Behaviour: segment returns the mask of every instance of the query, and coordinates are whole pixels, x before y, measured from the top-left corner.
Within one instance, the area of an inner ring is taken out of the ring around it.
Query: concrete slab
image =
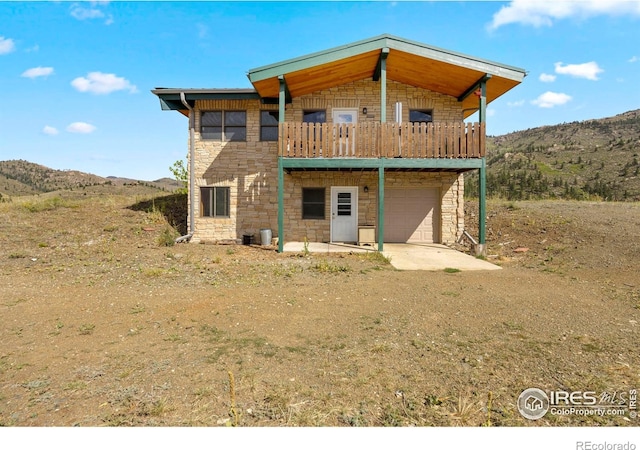
[[[393,266],[400,270],[416,270],[439,271],[448,268],[464,271],[473,270],[498,270],[502,268],[483,260],[474,257],[439,244],[398,244],[384,243],[383,255],[388,258]],[[307,251],[314,253],[350,252],[359,253],[377,251],[377,246],[360,246],[349,244],[308,242]],[[295,252],[300,253],[305,251],[305,242],[285,242],[283,252]]]
[[[360,253],[376,251],[376,248],[371,246],[359,246],[351,244],[337,243],[326,243],[310,242],[306,244],[307,246],[307,251],[314,253],[323,253],[346,252],[355,252]],[[285,242],[283,249],[284,252],[295,252],[300,253],[305,251],[305,243],[301,242]]]
[[[383,255],[390,259],[392,265],[400,270],[425,270],[436,271],[443,270],[447,268],[456,269],[463,271],[476,270],[498,270],[502,268],[486,261],[452,249],[444,245],[436,244],[398,244],[384,243]]]

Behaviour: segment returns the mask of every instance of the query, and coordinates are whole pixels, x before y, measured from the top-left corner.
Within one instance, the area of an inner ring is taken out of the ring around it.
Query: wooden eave
[[[386,64],[387,79],[457,98],[463,103],[464,116],[468,117],[478,109],[478,98],[472,95],[460,99],[465,92],[474,87],[483,76],[491,75],[486,85],[487,104],[496,99],[520,83],[527,73],[522,69],[513,67],[429,46],[388,35],[384,35],[362,41],[252,70],[248,72],[249,79],[260,96],[264,98],[277,98],[279,90],[278,77],[283,76],[292,97],[297,97],[351,82],[374,77],[382,52],[388,52]]]

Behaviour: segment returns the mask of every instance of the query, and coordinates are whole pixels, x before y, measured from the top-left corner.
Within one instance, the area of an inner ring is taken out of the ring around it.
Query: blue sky
[[[386,33],[528,70],[523,83],[488,106],[487,133],[496,135],[539,126],[611,116],[640,107],[640,1],[601,0],[567,1],[516,0],[508,2],[402,2],[149,2],[0,2],[0,84],[3,96],[0,111],[0,160],[23,159],[57,169],[75,169],[103,176],[113,175],[148,180],[170,176],[169,165],[187,154],[187,119],[178,113],[163,111],[151,90],[156,87],[204,88],[251,87],[245,73],[250,69]]]

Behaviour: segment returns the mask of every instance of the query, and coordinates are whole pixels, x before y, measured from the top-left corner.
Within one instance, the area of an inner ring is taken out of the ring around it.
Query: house
[[[454,243],[464,232],[464,171],[479,170],[480,179],[479,200],[480,222],[478,241],[481,252],[485,243],[485,106],[520,83],[526,75],[524,70],[389,35],[383,35],[250,70],[247,75],[253,87],[240,89],[154,89],[163,110],[176,110],[189,118],[189,212],[187,237],[191,242],[241,240],[247,235],[259,236],[261,230],[271,229],[281,252],[285,241],[354,242],[374,239],[381,251],[385,242],[430,243]],[[464,123],[474,112],[479,112],[476,123]]]

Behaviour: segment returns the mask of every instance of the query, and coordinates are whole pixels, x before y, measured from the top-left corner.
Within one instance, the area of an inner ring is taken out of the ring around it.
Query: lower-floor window
[[[302,193],[302,219],[325,219],[325,188],[303,188]]]
[[[230,187],[200,187],[201,209],[201,215],[204,217],[230,217]]]

